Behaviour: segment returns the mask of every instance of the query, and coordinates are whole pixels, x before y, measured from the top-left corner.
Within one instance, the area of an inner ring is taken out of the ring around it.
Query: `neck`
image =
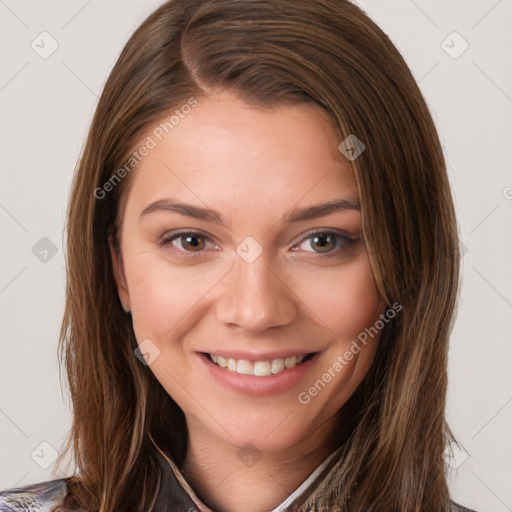
[[[183,471],[188,481],[207,505],[218,512],[261,512],[271,510],[284,501],[343,441],[346,434],[346,426],[339,415],[323,425],[303,442],[285,450],[262,452],[233,446],[217,436],[192,419],[188,422],[189,440]]]

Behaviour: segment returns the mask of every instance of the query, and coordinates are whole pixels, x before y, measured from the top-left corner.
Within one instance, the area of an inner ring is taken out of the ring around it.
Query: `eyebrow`
[[[201,220],[229,227],[230,223],[221,213],[213,209],[201,207],[165,198],[156,201],[147,206],[142,212],[140,218],[154,212],[163,211],[173,212]],[[355,210],[360,211],[360,206],[358,202],[348,199],[336,199],[330,201],[305,207],[295,208],[285,215],[281,223],[287,223],[298,222],[318,218],[336,212],[350,210]]]

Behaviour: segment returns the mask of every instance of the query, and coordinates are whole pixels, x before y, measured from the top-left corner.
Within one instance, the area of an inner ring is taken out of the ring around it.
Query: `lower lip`
[[[292,388],[300,382],[311,370],[318,360],[319,353],[316,353],[314,357],[290,369],[286,369],[280,373],[264,377],[260,376],[246,375],[232,372],[213,363],[206,355],[198,354],[200,360],[212,377],[223,385],[238,392],[261,396],[282,393]]]

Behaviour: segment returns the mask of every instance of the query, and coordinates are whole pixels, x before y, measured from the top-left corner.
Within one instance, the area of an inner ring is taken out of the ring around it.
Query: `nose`
[[[216,311],[218,320],[226,324],[239,326],[250,332],[257,333],[273,327],[283,326],[291,323],[297,318],[299,311],[299,303],[297,298],[284,280],[271,269],[266,258],[262,255],[255,261],[249,264],[241,258],[237,257],[231,270],[226,277],[217,305]]]

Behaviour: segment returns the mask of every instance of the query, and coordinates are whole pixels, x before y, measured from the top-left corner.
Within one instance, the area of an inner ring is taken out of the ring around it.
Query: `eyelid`
[[[349,235],[346,231],[335,228],[315,228],[300,236],[302,237],[293,244],[293,248],[301,243],[315,235],[320,234],[333,234],[345,240],[348,243],[357,241],[357,237],[355,238]]]
[[[294,245],[316,234],[333,233],[348,239],[354,240],[346,231],[336,228],[314,228],[301,235],[296,240],[293,244]],[[168,240],[179,235],[190,234],[195,234],[200,236],[213,242],[213,237],[199,230],[193,228],[187,229],[179,228],[175,230],[167,231],[159,237],[159,241]]]

